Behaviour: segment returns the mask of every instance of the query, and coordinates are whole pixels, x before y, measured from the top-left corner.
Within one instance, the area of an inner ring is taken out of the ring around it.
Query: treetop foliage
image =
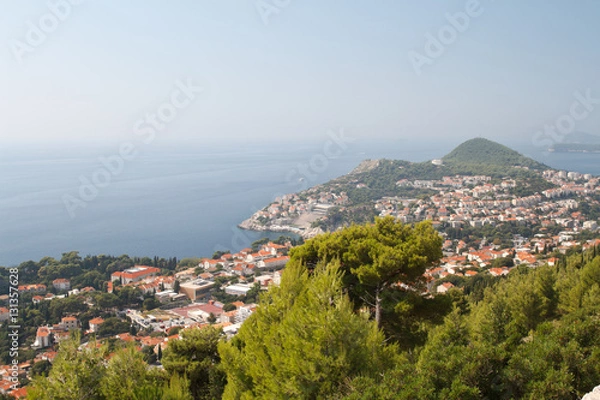
[[[58,354],[47,377],[41,376],[35,377],[28,391],[28,399],[39,400],[157,400],[163,399],[180,400],[193,400],[188,388],[188,380],[175,373],[169,376],[158,370],[149,368],[144,359],[144,354],[131,346],[117,350],[107,362],[109,350],[107,345],[98,346],[94,340],[81,346],[79,335],[61,342]]]
[[[222,342],[219,347],[228,381],[224,395],[224,399],[251,398],[322,398],[339,393],[344,382],[352,377],[374,375],[392,365],[395,351],[394,346],[385,344],[385,338],[373,322],[355,312],[347,295],[343,293],[342,274],[339,263],[320,264],[311,272],[298,262],[293,262],[286,269],[280,288],[273,288],[261,299],[261,307],[245,322],[237,336],[228,342]]]
[[[374,306],[375,318],[379,321],[381,294],[399,282],[416,287],[420,286],[422,276],[426,268],[441,258],[442,239],[429,222],[424,221],[413,226],[401,224],[392,217],[376,218],[374,224],[355,225],[337,232],[324,234],[307,241],[304,245],[293,249],[290,253],[291,261],[298,261],[310,267],[322,263],[339,262],[345,285],[350,292],[351,298],[358,307],[370,304]]]

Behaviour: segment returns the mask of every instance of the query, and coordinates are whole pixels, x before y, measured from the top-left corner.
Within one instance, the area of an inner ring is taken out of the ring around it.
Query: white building
[[[70,290],[70,280],[62,278],[58,278],[53,281],[53,287],[58,291],[66,291]]]
[[[98,317],[89,321],[89,325],[91,333],[92,332],[97,332],[99,328],[99,327],[104,321],[102,318]]]
[[[598,227],[598,225],[596,221],[585,221],[583,224],[583,229],[596,230]]]
[[[228,286],[225,288],[225,292],[228,294],[241,296],[247,294],[248,291],[252,289],[253,285],[239,284],[235,284]]]
[[[160,269],[155,267],[147,266],[137,265],[132,268],[127,269],[123,271],[116,272],[111,275],[111,281],[120,281],[122,285],[125,285],[134,282],[138,282],[146,279],[153,278],[160,273]]]
[[[10,317],[10,311],[8,308],[4,307],[0,307],[0,322],[2,322],[8,320]]]
[[[32,347],[37,348],[42,348],[49,347],[52,343],[52,338],[50,329],[47,327],[38,327],[36,335],[36,339]]]

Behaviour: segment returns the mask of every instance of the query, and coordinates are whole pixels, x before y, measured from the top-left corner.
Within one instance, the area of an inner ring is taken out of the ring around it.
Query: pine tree
[[[162,364],[167,372],[172,375],[186,376],[189,380],[190,390],[195,399],[203,399],[220,398],[224,385],[224,375],[219,364],[221,359],[216,347],[221,337],[221,330],[211,327],[206,327],[201,329],[188,329],[181,331],[180,340],[170,341],[162,356]]]
[[[338,394],[349,379],[359,376],[377,377],[391,365],[395,348],[384,344],[385,338],[374,322],[354,312],[353,306],[344,291],[339,263],[326,266],[317,266],[310,275],[307,269],[295,261],[286,267],[280,288],[272,288],[261,300],[259,308],[244,324],[237,335],[231,341],[220,344],[219,351],[223,358],[223,367],[227,374],[228,382],[223,399],[246,398],[324,398]]]
[[[130,346],[117,352],[109,361],[100,384],[102,393],[106,399],[117,400],[129,400],[136,387],[143,386],[153,386],[154,384],[151,374],[141,352],[137,351],[134,346]]]
[[[333,233],[322,235],[308,241],[304,245],[292,250],[290,260],[298,260],[310,267],[320,263],[330,263],[336,260],[341,262],[344,285],[349,288],[352,299],[358,307],[365,305],[374,309],[374,318],[379,326],[381,326],[383,295],[400,281],[408,285],[418,286],[426,267],[439,260],[442,255],[442,239],[429,222],[418,223],[413,227],[399,223],[393,217],[377,218],[374,224],[356,225]]]
[[[47,378],[39,377],[34,379],[28,394],[28,399],[41,400],[59,399],[70,400],[98,400],[103,399],[100,385],[104,372],[104,358],[106,354],[106,347],[96,347],[96,341],[92,339],[83,350],[79,351],[80,338],[77,333],[74,338],[61,342],[59,351]]]

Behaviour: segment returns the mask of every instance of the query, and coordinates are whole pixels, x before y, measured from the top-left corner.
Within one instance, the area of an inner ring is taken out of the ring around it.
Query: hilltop
[[[394,192],[397,181],[403,179],[440,179],[445,176],[454,175],[488,175],[494,178],[524,178],[534,180],[539,178],[539,171],[548,170],[552,168],[525,156],[508,147],[484,138],[475,138],[461,144],[440,160],[431,160],[420,162],[411,162],[400,160],[391,160],[385,159],[364,161],[356,168],[348,174],[331,181],[321,186],[343,185],[359,180],[365,183],[370,189],[390,189]],[[378,193],[377,195],[390,195],[394,193]]]
[[[377,200],[385,196],[407,195],[407,188],[397,185],[400,180],[439,180],[446,176],[465,175],[469,176],[486,175],[496,180],[506,178],[517,179],[524,182],[522,195],[529,195],[552,187],[552,185],[542,179],[539,172],[551,168],[498,143],[482,138],[475,138],[461,144],[440,160],[417,162],[384,159],[365,162],[348,174],[306,191],[311,192],[314,188],[347,192],[350,201],[356,204]],[[412,196],[432,194],[427,190],[408,190]]]
[[[545,170],[551,168],[530,158],[524,156],[508,147],[484,138],[476,138],[466,141],[442,158],[445,163],[458,163],[475,164],[492,165],[504,167],[523,167],[536,170]]]

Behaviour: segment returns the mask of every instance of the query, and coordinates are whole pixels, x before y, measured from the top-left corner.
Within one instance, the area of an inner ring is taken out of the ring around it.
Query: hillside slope
[[[507,167],[525,167],[530,169],[539,170],[549,169],[549,167],[530,158],[524,156],[516,151],[498,143],[489,140],[484,138],[477,138],[466,141],[457,147],[442,159],[446,163],[455,163],[476,164],[491,165]]]
[[[553,187],[542,179],[539,172],[550,168],[507,147],[492,141],[481,138],[476,138],[463,143],[457,147],[442,159],[444,165],[435,165],[431,161],[415,162],[383,159],[371,164],[371,168],[365,169],[356,169],[344,176],[335,179],[315,188],[320,189],[333,189],[347,192],[354,204],[368,202],[386,196],[429,194],[428,190],[409,190],[397,186],[396,182],[403,179],[438,180],[445,176],[464,175],[488,175],[495,179],[501,179],[507,177],[516,179],[526,187],[521,194],[528,195]],[[365,184],[365,188],[357,189],[357,183]]]

